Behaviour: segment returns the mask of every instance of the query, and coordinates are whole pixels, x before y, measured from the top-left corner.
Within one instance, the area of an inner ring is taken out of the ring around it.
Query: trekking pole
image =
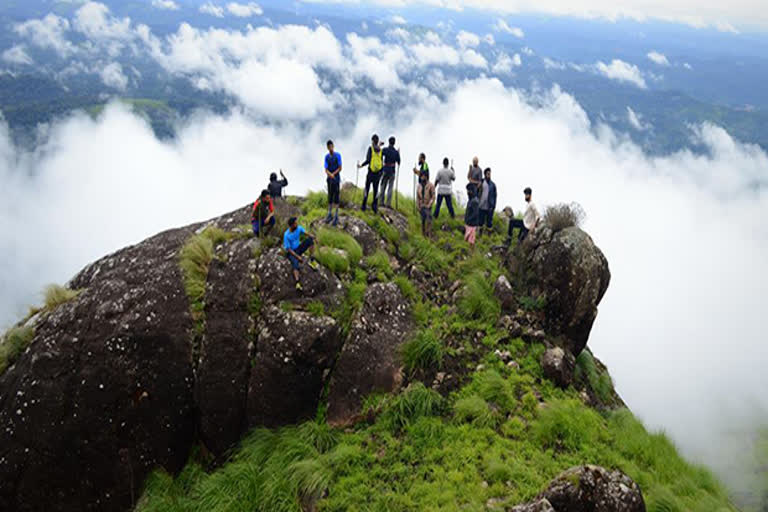
[[[414,213],[416,213],[417,212],[416,199],[417,177],[414,173],[413,182],[413,205]]]
[[[358,186],[359,176],[359,171],[360,167],[359,164],[359,160],[357,161],[356,170],[356,177],[355,186],[354,199],[356,203],[357,201]]]

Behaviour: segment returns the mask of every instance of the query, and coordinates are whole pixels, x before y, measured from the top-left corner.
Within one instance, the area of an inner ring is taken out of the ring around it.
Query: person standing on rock
[[[338,217],[340,202],[340,185],[341,181],[340,174],[342,170],[342,158],[340,153],[334,151],[334,144],[332,140],[327,140],[327,146],[328,152],[325,157],[325,164],[324,171],[327,177],[328,195],[328,213],[325,222],[330,224],[332,220],[335,227],[338,223]],[[332,217],[332,209],[335,205],[335,217]]]
[[[480,215],[479,224],[481,232],[485,229],[489,235],[493,226],[493,219],[497,198],[497,190],[496,185],[491,179],[491,168],[486,168],[484,172],[484,181],[480,191],[479,200]]]
[[[253,206],[251,219],[253,231],[256,237],[267,236],[275,225],[276,222],[274,210],[274,205],[270,194],[268,190],[263,190],[260,195],[260,198],[256,200]]]
[[[469,167],[467,178],[470,186],[471,185],[474,189],[476,197],[480,190],[479,190],[482,185],[483,177],[483,172],[479,165],[479,159],[476,155],[473,159],[472,163]]]
[[[514,229],[519,228],[518,242],[524,241],[528,234],[536,229],[541,219],[539,212],[532,200],[532,191],[530,187],[524,188],[524,194],[527,207],[522,219],[511,218],[508,229],[507,244],[511,243]]]
[[[383,206],[386,198],[386,207],[392,208],[392,198],[396,175],[396,166],[400,165],[401,161],[399,151],[395,148],[396,138],[391,136],[388,141],[389,145],[383,149],[384,164],[379,199],[379,207]]]
[[[309,265],[313,270],[317,270],[318,264],[314,257],[314,238],[307,233],[304,227],[299,225],[296,217],[291,217],[288,222],[288,228],[284,234],[283,241],[283,245],[287,256],[292,266],[297,290],[302,291],[300,279],[300,266],[303,261],[302,255],[309,249],[310,257]],[[306,235],[302,242],[301,235]]]
[[[474,250],[475,246],[477,230],[480,221],[479,200],[477,196],[477,188],[471,183],[467,184],[468,203],[465,212],[465,230],[464,239],[469,243],[472,250]]]
[[[434,218],[438,219],[442,202],[445,201],[451,218],[455,219],[455,213],[453,208],[452,199],[453,192],[452,187],[452,182],[456,180],[455,172],[452,166],[449,167],[449,159],[444,157],[443,164],[443,168],[437,173],[435,182],[437,195],[437,201],[434,213]]]
[[[377,134],[374,134],[371,139],[372,143],[367,150],[366,160],[358,165],[358,169],[363,167],[368,166],[368,172],[366,176],[366,181],[361,210],[366,211],[367,207],[368,197],[370,188],[373,187],[373,194],[372,209],[374,213],[378,213],[378,198],[379,186],[382,176],[382,170],[384,166],[384,162],[383,151]]]
[[[422,235],[426,237],[431,236],[432,216],[432,210],[435,200],[435,187],[429,180],[427,174],[422,173],[419,178],[419,184],[417,188],[417,203],[421,217],[422,227]]]
[[[270,181],[267,188],[271,197],[274,199],[283,199],[282,189],[288,185],[288,181],[285,176],[281,168],[280,173],[281,178],[279,181],[277,178],[277,173],[272,172],[270,176]]]

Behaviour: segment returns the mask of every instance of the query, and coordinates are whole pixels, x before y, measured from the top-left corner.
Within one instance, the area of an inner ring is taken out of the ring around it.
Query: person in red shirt
[[[274,203],[267,189],[261,192],[260,198],[256,200],[253,206],[251,219],[254,235],[257,237],[268,235],[276,222],[274,211]]]

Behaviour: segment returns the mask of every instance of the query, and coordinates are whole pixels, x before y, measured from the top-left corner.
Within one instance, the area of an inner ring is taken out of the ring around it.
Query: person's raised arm
[[[282,178],[280,185],[284,187],[288,185],[288,181],[283,172],[281,168],[280,173],[280,174]]]
[[[364,167],[370,163],[372,155],[372,149],[369,145],[366,156],[366,160],[358,165],[358,169]]]

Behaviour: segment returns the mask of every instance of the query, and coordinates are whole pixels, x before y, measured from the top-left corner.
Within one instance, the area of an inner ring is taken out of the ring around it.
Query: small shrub
[[[444,406],[444,400],[440,394],[433,390],[426,388],[422,382],[415,382],[387,404],[382,414],[384,424],[394,431],[399,431],[422,417],[439,415],[442,411]]]
[[[44,294],[45,309],[52,310],[61,305],[77,297],[81,291],[79,290],[73,290],[54,284],[53,284],[46,287]]]
[[[223,230],[215,226],[210,226],[205,228],[203,232],[199,235],[210,239],[214,247],[221,244],[226,242],[231,239],[234,235]]]
[[[322,246],[330,247],[343,250],[347,253],[350,265],[355,266],[362,259],[363,251],[359,243],[350,235],[342,231],[325,228],[321,228],[317,233],[318,243]]]
[[[538,419],[533,426],[533,436],[543,447],[563,449],[567,451],[577,451],[590,442],[600,442],[600,432],[603,427],[600,416],[594,411],[588,408],[578,401],[570,399],[554,401],[541,411]]]
[[[572,203],[568,204],[562,203],[546,208],[543,218],[544,223],[548,226],[555,232],[571,227],[579,227],[585,219],[586,215],[582,207],[577,203]]]
[[[590,387],[601,401],[608,401],[612,397],[614,389],[610,375],[606,372],[600,372],[597,367],[592,354],[587,350],[583,350],[576,359],[576,365],[574,375],[577,382],[581,382]]]
[[[516,401],[511,383],[494,370],[489,370],[481,373],[475,378],[478,385],[478,393],[483,399],[496,405],[504,412],[509,412],[513,410],[516,404]]]
[[[471,395],[471,396],[459,399],[454,405],[454,417],[458,422],[469,423],[478,427],[492,427],[496,422],[496,418],[485,400],[481,397],[477,395]]]
[[[525,310],[534,312],[539,311],[543,311],[546,305],[546,298],[542,295],[538,296],[540,297],[535,298],[528,296],[522,296],[517,299],[519,303],[521,308]]]
[[[379,249],[374,253],[366,258],[366,263],[369,268],[386,277],[391,277],[393,274],[388,255],[385,251]]]
[[[342,328],[342,335],[345,336],[349,331],[352,319],[355,314],[362,306],[365,293],[367,289],[367,274],[358,268],[355,272],[355,279],[347,287],[345,299],[339,308],[331,314]]]
[[[400,290],[403,296],[407,299],[412,301],[416,299],[418,295],[415,285],[405,276],[397,276],[393,280]]]
[[[495,483],[501,483],[509,481],[512,479],[512,472],[509,466],[497,457],[491,457],[486,461],[483,473],[487,481],[492,484]]]
[[[33,327],[14,327],[7,332],[0,341],[0,374],[4,373],[6,369],[14,363],[22,352],[24,351],[32,340],[35,332]]]
[[[501,308],[498,300],[494,294],[493,287],[487,278],[480,272],[475,272],[465,277],[465,289],[458,303],[459,312],[467,318],[495,323],[500,314]]]
[[[405,244],[402,248],[411,254],[402,256],[406,259],[414,260],[429,272],[439,272],[448,269],[448,257],[445,252],[423,237],[419,235],[411,238],[410,244]],[[404,249],[409,246],[411,249]]]
[[[315,316],[325,316],[325,307],[323,303],[318,301],[311,301],[306,306],[306,311],[310,313]]]
[[[409,373],[419,369],[425,370],[441,368],[444,355],[444,347],[442,341],[437,337],[433,331],[428,329],[419,331],[411,340],[402,345],[401,350],[404,366]]]
[[[522,439],[524,436],[526,427],[523,421],[518,417],[514,417],[505,422],[501,427],[501,431],[504,436],[515,439]]]
[[[324,266],[336,274],[343,274],[348,272],[350,268],[350,262],[346,252],[342,250],[326,247],[320,247],[315,254],[316,259]]]
[[[306,196],[303,203],[301,208],[303,213],[305,214],[315,209],[319,209],[327,211],[328,206],[327,193],[320,191],[314,192],[309,192]]]
[[[190,238],[181,249],[180,254],[180,260],[179,264],[183,273],[185,290],[194,311],[202,311],[202,302],[204,298],[209,264],[213,257],[214,246],[211,239],[202,235],[197,235]]]

